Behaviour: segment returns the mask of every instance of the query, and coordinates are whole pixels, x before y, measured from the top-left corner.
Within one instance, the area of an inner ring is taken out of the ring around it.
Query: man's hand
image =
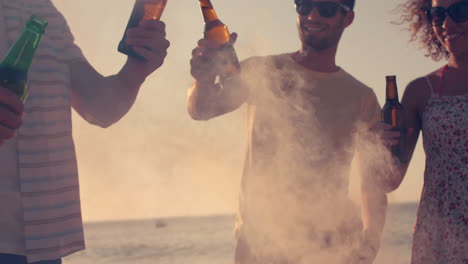
[[[399,131],[392,131],[392,126],[383,122],[379,122],[374,125],[371,129],[371,131],[372,131],[378,135],[382,141],[383,144],[389,148],[392,146],[398,145],[399,141],[400,133]]]
[[[24,107],[23,103],[19,99],[17,95],[6,89],[0,86],[0,145],[2,145],[4,141],[11,138],[15,135],[15,131],[21,126]]]
[[[191,68],[191,73],[194,78],[199,82],[204,83],[214,83],[217,76],[221,70],[221,64],[223,60],[223,54],[221,50],[221,46],[215,42],[206,39],[202,39],[198,41],[198,45],[192,52],[192,58],[190,62]],[[237,38],[237,33],[232,33],[230,37],[230,44],[233,45]]]
[[[136,53],[143,57],[146,61],[142,61],[132,57],[129,57],[127,61],[127,68],[132,71],[133,74],[139,74],[143,79],[160,67],[161,67],[167,54],[167,50],[171,43],[165,38],[166,36],[165,26],[164,22],[153,20],[142,20],[138,27],[131,28],[126,31],[126,44],[132,47]]]
[[[350,256],[346,263],[353,264],[372,264],[377,256],[378,251],[380,247],[380,240],[379,236],[374,235],[370,235],[370,233],[365,232],[358,248],[352,251]]]

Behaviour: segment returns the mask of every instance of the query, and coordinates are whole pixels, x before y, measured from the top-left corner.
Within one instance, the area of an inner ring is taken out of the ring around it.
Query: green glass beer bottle
[[[222,64],[222,71],[220,74],[221,79],[228,78],[233,74],[240,70],[240,64],[237,56],[233,46],[230,42],[230,34],[227,26],[222,22],[221,22],[216,13],[210,0],[199,0],[200,5],[205,23],[204,36],[205,39],[213,41],[220,45],[221,45],[221,49],[225,55],[220,63]]]
[[[386,101],[382,109],[381,114],[381,118],[383,122],[391,125],[393,131],[400,131],[399,143],[396,145],[391,147],[391,151],[394,157],[398,158],[401,163],[407,163],[408,159],[406,141],[406,122],[405,113],[403,107],[399,102],[396,79],[396,76],[386,76]]]
[[[48,22],[40,17],[33,15],[26,24],[26,25],[19,37],[10,49],[3,61],[0,64],[0,86],[9,90],[16,94],[23,103],[25,101],[28,94],[27,77],[28,71],[41,38],[48,24]]]

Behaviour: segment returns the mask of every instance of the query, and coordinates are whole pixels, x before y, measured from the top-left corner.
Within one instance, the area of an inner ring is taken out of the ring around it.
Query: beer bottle
[[[136,0],[129,20],[125,31],[130,28],[136,27],[143,20],[160,20],[162,14],[167,3],[167,0]],[[126,35],[124,32],[124,35],[118,46],[118,51],[129,56],[139,59],[143,61],[145,59],[139,55],[129,46],[125,44]]]
[[[233,46],[230,42],[230,33],[227,26],[222,22],[221,22],[216,13],[210,0],[199,0],[199,2],[205,23],[204,36],[205,39],[213,41],[220,45],[223,56],[221,63],[222,67],[222,71],[220,74],[221,79],[228,78],[240,70],[240,64]]]
[[[381,117],[383,122],[391,125],[393,131],[399,131],[400,135],[398,144],[391,147],[391,151],[394,156],[398,158],[401,163],[405,163],[408,161],[406,141],[406,122],[405,113],[403,107],[399,102],[396,79],[396,76],[386,76],[386,101],[382,109],[381,113]]]
[[[42,35],[49,22],[37,16],[31,16],[19,37],[10,49],[3,61],[0,64],[0,86],[14,92],[19,98],[23,103],[28,95],[27,78],[28,71],[33,59],[36,50],[39,44]]]

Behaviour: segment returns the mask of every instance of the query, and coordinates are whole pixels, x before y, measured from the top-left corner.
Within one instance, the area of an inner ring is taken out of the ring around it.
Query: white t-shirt
[[[316,72],[304,67],[296,62],[289,53],[280,55],[249,58],[241,63],[242,71],[239,78],[248,90],[247,110],[248,116],[248,141],[247,156],[242,180],[237,235],[247,242],[253,255],[267,259],[284,259],[286,263],[301,262],[298,258],[305,257],[308,263],[335,263],[332,259],[342,257],[359,242],[362,228],[358,209],[348,198],[349,173],[356,148],[355,141],[355,134],[361,123],[371,125],[380,118],[380,106],[373,91],[342,69],[332,73]]]

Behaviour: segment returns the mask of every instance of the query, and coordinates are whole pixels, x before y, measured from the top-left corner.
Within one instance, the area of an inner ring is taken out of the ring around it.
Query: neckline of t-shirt
[[[295,65],[296,68],[303,71],[308,73],[310,75],[317,78],[328,79],[343,77],[346,73],[342,68],[338,66],[338,70],[334,72],[321,72],[313,70],[310,69],[298,63],[293,59],[293,54],[295,53],[286,53],[288,54],[284,54],[284,55],[291,64]]]

